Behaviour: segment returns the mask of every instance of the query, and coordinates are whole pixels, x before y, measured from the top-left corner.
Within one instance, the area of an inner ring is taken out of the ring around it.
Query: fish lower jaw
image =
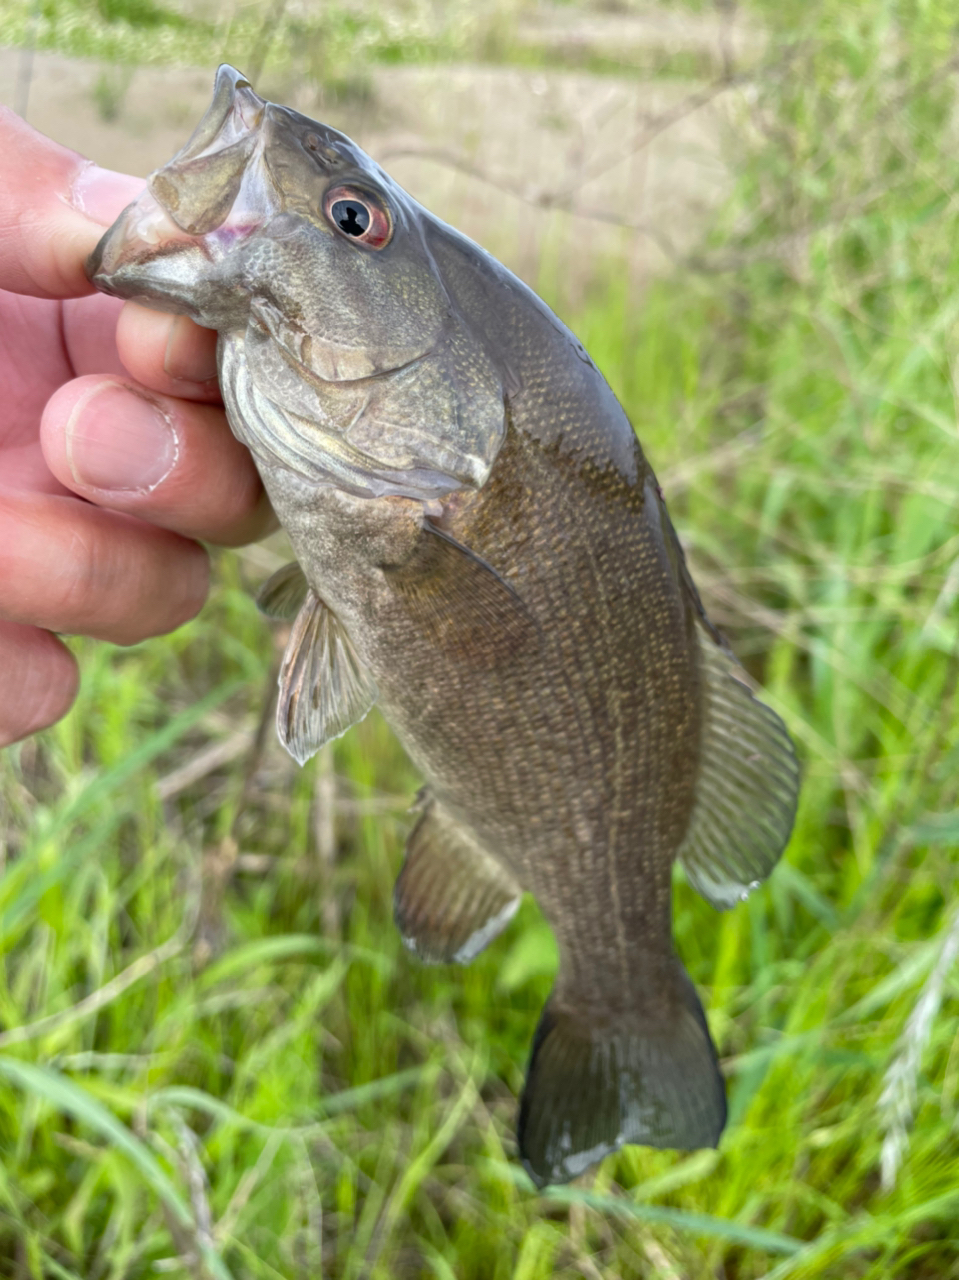
[[[148,189],[129,206],[101,240],[88,261],[87,272],[90,279],[103,291],[126,297],[138,296],[134,287],[132,291],[121,278],[115,279],[122,272],[143,263],[143,295],[149,295],[149,263],[165,253],[197,244],[197,238],[186,233],[179,227]]]

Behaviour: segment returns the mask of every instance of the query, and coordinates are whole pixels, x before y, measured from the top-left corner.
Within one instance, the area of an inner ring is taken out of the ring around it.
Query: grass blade
[[[580,1203],[605,1214],[632,1218],[651,1224],[668,1226],[700,1236],[721,1240],[770,1253],[793,1255],[803,1249],[803,1242],[793,1237],[763,1228],[755,1227],[706,1214],[636,1202],[632,1200],[583,1191],[573,1188],[556,1188],[543,1195],[544,1201],[568,1204]]]

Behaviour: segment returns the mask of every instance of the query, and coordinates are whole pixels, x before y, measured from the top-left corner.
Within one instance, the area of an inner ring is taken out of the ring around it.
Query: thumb
[[[101,168],[38,133],[7,108],[0,107],[0,289],[42,297],[65,298],[93,292],[84,272],[84,263],[105,229],[143,189],[143,180]]]

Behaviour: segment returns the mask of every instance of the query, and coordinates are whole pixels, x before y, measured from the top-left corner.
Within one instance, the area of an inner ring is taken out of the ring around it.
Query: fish
[[[780,716],[759,698],[702,604],[656,478],[624,411],[581,343],[531,290],[484,250],[425,210],[343,133],[260,97],[239,71],[219,67],[211,104],[188,142],[109,229],[87,263],[91,282],[109,294],[184,315],[218,332],[218,374],[231,431],[249,448],[296,558],[259,592],[262,611],[293,624],[278,681],[277,730],[283,744],[300,764],[378,705],[425,781],[394,893],[394,919],[407,948],[426,963],[468,963],[507,927],[526,892],[534,896],[558,942],[559,972],[534,1034],[518,1116],[518,1154],[537,1187],[569,1181],[624,1144],[689,1150],[717,1145],[726,1120],[725,1087],[701,1001],[672,943],[673,867],[719,911],[733,907],[768,876],[789,840],[797,804],[800,766]]]

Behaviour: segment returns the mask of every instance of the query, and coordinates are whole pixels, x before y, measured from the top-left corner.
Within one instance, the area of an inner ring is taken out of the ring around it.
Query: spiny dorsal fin
[[[289,621],[294,618],[304,603],[309,587],[300,565],[294,561],[277,570],[260,588],[256,597],[257,608],[267,617],[278,620]]]
[[[626,1143],[637,1143],[652,1147],[688,1149],[716,1146],[726,1120],[725,1088],[699,999],[682,965],[677,961],[659,977],[669,1014],[653,1019],[642,1008],[612,1015],[600,1003],[571,1006],[555,993],[545,1007],[534,1037],[518,1121],[518,1140],[521,1157],[536,1186],[568,1182]]]
[[[407,841],[406,859],[394,889],[394,918],[405,944],[425,963],[468,963],[509,923],[519,906],[522,890],[507,870],[476,843],[429,796],[422,801],[423,813]]]
[[[757,699],[738,676],[742,668],[697,624],[704,702],[703,732],[695,803],[690,824],[678,855],[690,883],[716,908],[727,909],[735,905],[768,876],[788,842],[795,816],[799,785],[799,768],[790,736],[777,714]]]
[[[449,656],[480,669],[491,669],[538,641],[538,627],[521,597],[486,561],[428,522],[413,553],[401,566],[384,566],[384,574],[396,592],[404,599],[409,614],[436,646]]]
[[[310,588],[293,625],[279,676],[279,696],[277,710],[277,729],[281,743],[301,765],[327,742],[339,736],[368,712],[377,697],[376,685],[362,665],[349,638],[337,618]]]

